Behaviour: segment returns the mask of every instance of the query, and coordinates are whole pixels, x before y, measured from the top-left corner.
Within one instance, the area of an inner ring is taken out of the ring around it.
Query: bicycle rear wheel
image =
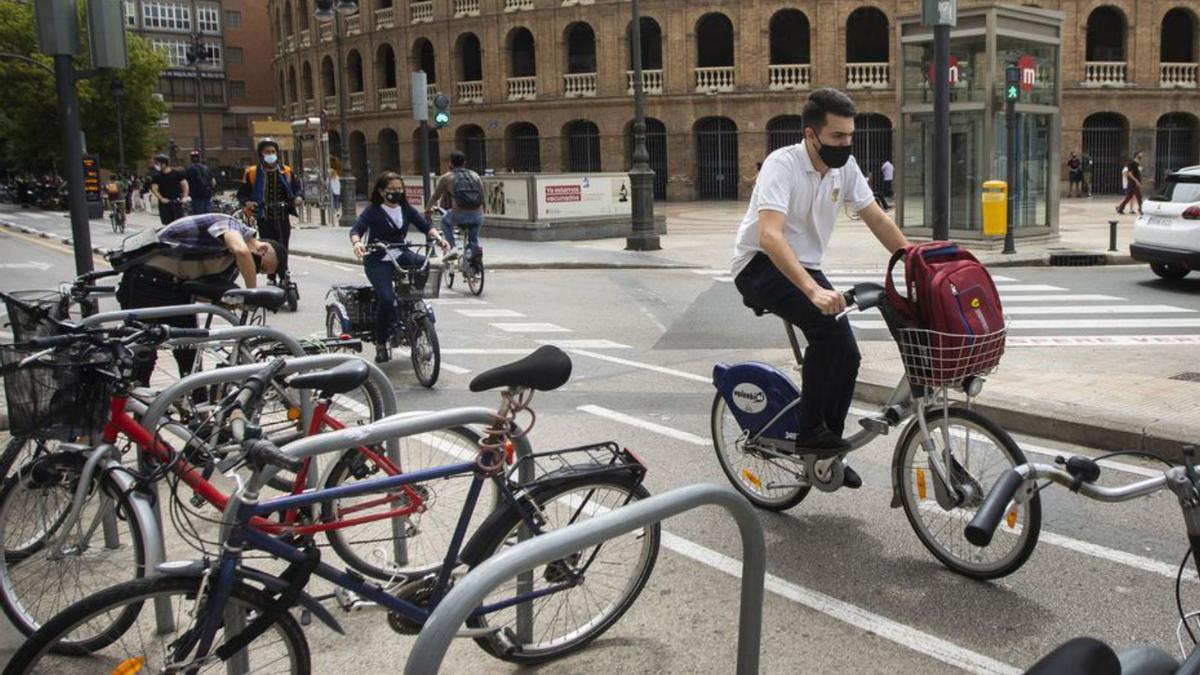
[[[465,275],[470,291],[476,296],[480,296],[484,287],[485,273],[483,265],[481,261],[478,261],[469,263],[467,271]]]
[[[239,654],[246,659],[240,667],[216,660],[182,667],[194,657],[189,632],[207,608],[196,602],[202,580],[198,577],[158,576],[120,584],[95,594],[73,605],[57,616],[22,645],[14,655],[5,672],[12,675],[40,674],[81,675],[102,672],[123,673],[146,672],[226,673],[229,665],[236,672],[273,673],[310,673],[311,667],[308,644],[300,627],[290,613],[283,611],[268,628]],[[109,633],[105,644],[86,657],[63,658],[49,653],[58,640],[70,640],[79,632],[96,633],[94,626],[112,625],[111,616],[133,616],[128,627],[120,633]],[[270,609],[273,599],[261,590],[237,583],[225,608],[226,616],[240,615],[245,625]],[[166,601],[170,607],[171,628],[163,631],[156,620],[155,601]],[[210,653],[227,640],[223,628],[219,628]]]
[[[499,587],[483,601],[484,606],[563,584],[578,574],[578,582],[526,603],[467,620],[471,628],[497,627],[499,632],[475,641],[495,658],[523,664],[534,664],[558,658],[579,650],[614,625],[639,596],[653,569],[660,546],[661,526],[657,523],[536,568],[530,574],[531,587],[518,592],[520,576]],[[545,520],[541,527],[549,532],[605,513],[650,495],[631,475],[605,474],[582,477],[530,495]],[[485,560],[520,542],[525,526],[514,511],[512,520],[496,523],[487,536]]]
[[[723,396],[719,392],[714,396],[710,421],[714,447],[721,468],[732,485],[756,507],[772,511],[783,511],[798,505],[807,495],[812,487],[799,484],[799,472],[789,461],[778,459],[755,450],[748,442],[749,433],[743,430],[729,409]]]
[[[953,458],[950,470],[955,483],[964,487],[967,495],[962,505],[946,509],[937,500],[940,481],[930,464],[917,421],[912,422],[898,443],[893,465],[894,483],[907,517],[919,539],[938,560],[957,573],[976,579],[991,579],[1005,576],[1019,569],[1034,551],[1040,530],[1041,516],[1040,499],[1036,493],[1024,504],[1011,503],[989,547],[978,547],[965,540],[964,530],[996,481],[1011,468],[1026,462],[1025,456],[1012,438],[989,418],[968,409],[952,407],[928,416],[929,438],[940,461],[948,441]]]

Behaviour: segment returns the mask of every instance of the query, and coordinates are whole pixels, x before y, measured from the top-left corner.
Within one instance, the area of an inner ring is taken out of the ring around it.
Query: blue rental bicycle
[[[641,483],[647,470],[634,454],[609,442],[534,455],[516,418],[529,407],[534,392],[553,390],[568,381],[572,363],[563,351],[547,345],[521,360],[480,374],[471,383],[472,392],[503,388],[500,410],[466,408],[421,415],[396,415],[368,425],[299,440],[279,450],[249,424],[259,392],[248,382],[224,414],[243,450],[220,467],[240,483],[222,518],[223,546],[218,560],[160,564],[158,576],[116,585],[78,602],[46,622],[14,655],[5,673],[184,672],[311,672],[309,648],[291,608],[310,614],[340,633],[340,625],[320,601],[334,601],[346,612],[375,608],[386,613],[388,625],[400,634],[416,634],[461,574],[519,541],[599,515],[649,495]],[[523,573],[499,589],[472,613],[463,632],[496,658],[526,664],[558,658],[579,649],[611,627],[635,601],[653,569],[660,543],[660,526],[656,524]],[[445,557],[423,570],[407,570],[380,584],[322,562],[319,549],[308,539],[290,542],[258,532],[250,520],[290,509],[326,509],[339,514],[349,499],[368,494],[385,494],[381,508],[396,509],[398,496],[410,504],[405,536],[420,537],[426,487],[447,480],[469,480],[469,489]],[[263,501],[259,495],[274,470],[298,470],[302,459],[349,444],[360,445],[471,423],[486,425],[478,453],[445,466]],[[88,628],[93,623],[105,625],[107,639],[86,656],[59,656],[50,651],[60,641]],[[333,392],[360,385],[362,369],[339,367],[326,372],[301,375],[304,387]],[[468,541],[465,533],[483,484],[494,482],[502,499]],[[288,563],[280,575],[251,567],[253,550]],[[315,599],[304,591],[314,574],[338,587],[330,596]],[[273,362],[251,381],[269,382],[282,363]],[[232,471],[242,465],[252,470],[246,481]]]

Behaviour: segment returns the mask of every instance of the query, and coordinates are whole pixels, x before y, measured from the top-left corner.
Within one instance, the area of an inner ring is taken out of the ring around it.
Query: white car
[[[1134,240],[1130,247],[1131,256],[1135,260],[1149,263],[1153,272],[1163,279],[1174,280],[1183,278],[1191,271],[1200,270],[1200,166],[1191,166],[1168,174],[1158,192],[1144,202],[1142,215],[1137,218],[1134,227]]]

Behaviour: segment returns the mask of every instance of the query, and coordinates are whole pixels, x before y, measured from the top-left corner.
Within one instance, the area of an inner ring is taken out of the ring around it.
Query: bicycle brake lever
[[[836,315],[835,319],[840,320],[852,313],[858,310],[858,305],[853,303],[849,305],[844,310]]]

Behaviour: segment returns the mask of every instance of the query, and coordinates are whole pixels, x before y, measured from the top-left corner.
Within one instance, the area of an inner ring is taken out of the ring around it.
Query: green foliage
[[[126,165],[136,166],[165,142],[165,132],[155,125],[165,110],[165,104],[153,96],[157,82],[167,63],[165,56],[153,49],[149,41],[127,32],[129,68],[80,80],[76,87],[88,152],[100,155],[102,167],[116,169],[118,155],[116,102],[111,92],[112,75],[120,77],[124,90],[120,105]],[[61,172],[62,142],[54,77],[47,70],[19,60],[0,58],[0,81],[5,83],[4,94],[0,98],[0,165],[16,171],[44,172],[56,169]],[[52,59],[38,51],[32,6],[26,3],[0,2],[0,51],[27,56],[53,69]],[[81,1],[79,5],[82,42],[79,54],[74,61],[77,70],[88,70],[86,22]]]

